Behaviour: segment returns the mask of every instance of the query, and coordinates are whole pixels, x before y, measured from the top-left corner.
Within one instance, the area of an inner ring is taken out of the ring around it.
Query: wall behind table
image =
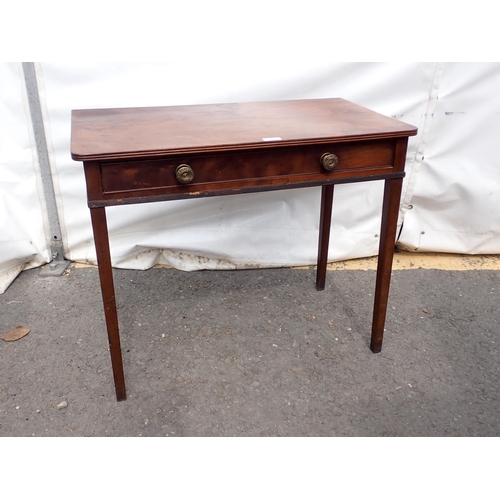
[[[500,253],[500,228],[495,213],[499,214],[498,173],[494,138],[500,135],[497,64],[375,63],[326,63],[313,60],[289,62],[157,63],[36,64],[66,259],[96,263],[82,164],[70,158],[70,114],[72,109],[110,107],[150,106],[341,97],[419,127],[419,136],[410,138],[400,220],[402,227],[399,246],[415,250],[433,250],[451,252]],[[319,188],[295,190],[107,208],[114,267],[145,269],[162,262],[184,270],[306,265],[315,263],[319,214]],[[3,64],[0,69],[8,74],[10,93],[3,92],[0,107],[10,109],[10,115],[1,115],[2,137],[7,137],[12,148],[0,150],[0,166],[11,185],[2,187],[3,245],[10,250],[0,254],[0,273],[11,278],[22,268],[47,263],[48,253],[45,241],[43,206],[38,196],[36,158],[29,140],[29,116],[23,103],[23,84],[20,66]],[[329,261],[376,255],[378,247],[382,182],[375,182],[336,186]],[[13,185],[22,198],[3,193],[13,193]],[[27,210],[32,224],[25,224]]]
[[[332,64],[316,63],[289,64],[274,61],[270,64],[244,62],[227,64],[109,64],[75,65],[43,64],[41,68],[58,180],[58,192],[68,250],[67,259],[95,263],[90,221],[85,198],[85,184],[81,164],[72,161],[69,155],[70,125],[70,109],[80,108],[149,106],[335,97],[343,97],[388,115],[403,116],[418,126],[422,125],[435,64]],[[316,258],[319,212],[319,188],[285,191],[108,208],[113,264],[117,267],[145,269],[159,262],[187,270],[207,268],[213,269],[314,264]],[[377,254],[382,183],[374,182],[336,187],[330,261]],[[409,150],[410,163],[415,154],[415,142]]]
[[[435,97],[430,107],[423,143],[420,148],[420,156],[414,164],[413,175],[414,187],[410,202],[412,208],[405,213],[404,226],[399,241],[399,247],[412,251],[464,253],[469,254],[500,254],[500,156],[497,151],[500,136],[500,63],[452,63],[438,65],[435,81],[436,88]]]
[[[24,269],[39,266],[49,261],[49,252],[45,230],[47,225],[43,208],[43,192],[40,182],[40,177],[28,106],[26,100],[24,82],[21,64],[15,63],[0,63],[0,294],[4,291],[16,276]]]

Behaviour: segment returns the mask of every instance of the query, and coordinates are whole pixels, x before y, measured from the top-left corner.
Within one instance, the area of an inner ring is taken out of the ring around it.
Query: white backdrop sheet
[[[45,230],[47,224],[44,218],[43,197],[36,155],[36,149],[34,145],[21,65],[14,63],[0,63],[0,292],[2,292],[23,269],[38,266],[48,261],[49,255]]]
[[[268,64],[253,62],[160,63],[36,64],[66,259],[74,261],[96,263],[82,164],[70,158],[70,113],[72,109],[108,107],[148,106],[341,97],[419,127],[419,135],[410,139],[400,215],[402,229],[399,245],[410,250],[469,253],[500,253],[500,167],[494,139],[500,136],[499,64],[385,63],[321,63],[313,61],[297,64],[275,61]],[[319,188],[313,188],[107,208],[113,266],[142,270],[161,262],[183,270],[308,265],[316,261],[319,214]],[[43,237],[43,206],[36,192],[38,171],[29,138],[29,116],[22,102],[22,74],[19,66],[2,64],[1,71],[10,75],[11,94],[3,93],[0,106],[12,110],[0,123],[12,149],[0,151],[2,197],[0,223],[7,224],[2,234],[8,253],[0,255],[0,273],[13,262],[20,268],[47,262],[48,252]],[[330,261],[376,255],[378,247],[382,182],[336,185],[329,256]],[[25,223],[24,211],[37,212],[38,230]],[[27,204],[19,208],[19,199],[12,198],[13,184]],[[13,178],[9,187],[2,181]],[[25,241],[24,247],[13,242]]]
[[[410,197],[412,208],[405,215],[403,229],[398,243],[400,247],[413,251],[434,252],[456,252],[468,254],[500,254],[500,156],[497,149],[500,138],[500,64],[471,63],[439,64],[436,77],[436,98],[425,126],[427,130],[420,131],[425,143],[420,148],[421,157],[413,163],[414,188]]]

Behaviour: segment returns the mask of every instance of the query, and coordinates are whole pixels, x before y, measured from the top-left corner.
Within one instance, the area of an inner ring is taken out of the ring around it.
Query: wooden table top
[[[260,149],[270,147],[318,144],[370,139],[392,138],[416,135],[417,127],[382,115],[343,99],[322,99],[174,106],[72,110],[71,157],[78,161],[119,159],[163,156],[167,154],[216,152]]]

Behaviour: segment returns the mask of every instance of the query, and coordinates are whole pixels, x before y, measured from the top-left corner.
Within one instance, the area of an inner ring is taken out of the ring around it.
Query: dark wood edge
[[[404,171],[402,172],[394,172],[385,174],[368,176],[356,178],[348,178],[331,181],[319,181],[303,182],[294,184],[265,186],[254,186],[242,188],[232,188],[220,190],[206,191],[201,191],[194,193],[184,193],[170,194],[150,196],[122,198],[103,199],[93,200],[89,199],[88,204],[89,208],[94,208],[106,206],[116,206],[132,204],[156,202],[163,201],[185,199],[200,198],[256,192],[275,191],[287,189],[297,189],[309,187],[318,187],[333,184],[342,184],[402,178],[406,176]]]
[[[416,135],[418,131],[408,130],[386,134],[372,134],[341,137],[282,141],[276,142],[262,142],[254,143],[232,144],[216,146],[209,146],[163,150],[138,151],[109,153],[105,154],[83,155],[71,152],[71,158],[76,161],[88,161],[92,160],[107,161],[129,159],[137,159],[165,157],[189,154],[217,153],[223,153],[238,152],[243,150],[250,151],[269,149],[284,148],[307,145],[308,146],[375,140],[406,138]]]

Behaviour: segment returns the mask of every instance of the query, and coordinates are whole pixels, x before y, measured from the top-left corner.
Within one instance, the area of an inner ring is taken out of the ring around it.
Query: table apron
[[[84,162],[89,207],[95,207],[236,194],[249,192],[278,190],[404,177],[404,157],[400,154],[406,150],[406,139],[399,138],[287,148],[279,148],[263,151],[228,151],[224,153],[197,155],[180,155],[158,158],[103,160],[92,160]],[[176,178],[176,168],[187,165],[192,169],[193,179],[185,185]],[[321,165],[321,156],[326,153],[337,155],[338,163],[331,171]]]
[[[256,192],[262,192],[323,186],[328,185],[342,184],[364,182],[403,178],[405,177],[405,172],[393,172],[392,168],[388,173],[382,174],[367,175],[353,178],[352,177],[332,179],[327,179],[320,181],[314,180],[291,183],[283,183],[282,179],[273,184],[272,183],[264,184],[256,182],[255,185],[248,185],[237,187],[231,187],[227,186],[221,189],[181,192],[169,192],[168,188],[163,190],[158,188],[152,192],[126,192],[109,194],[105,192],[100,199],[88,199],[88,208],[157,202],[163,201],[233,195]]]

